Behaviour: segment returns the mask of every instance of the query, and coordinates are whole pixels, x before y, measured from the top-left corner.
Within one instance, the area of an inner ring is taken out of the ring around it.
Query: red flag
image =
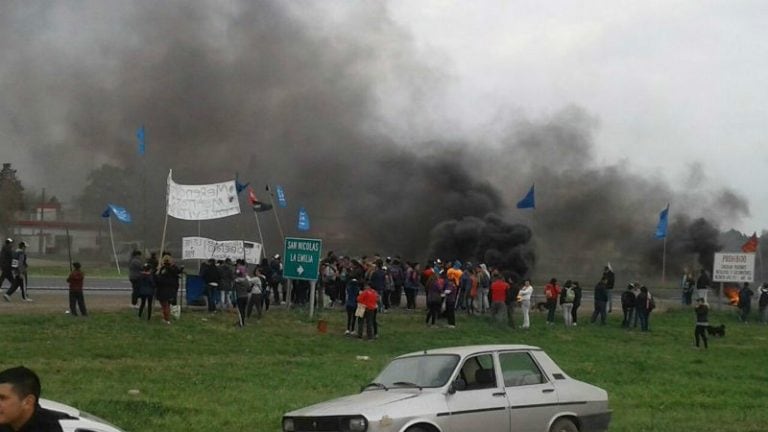
[[[747,242],[743,244],[741,248],[742,252],[747,253],[753,253],[757,251],[758,245],[758,240],[757,236],[755,232],[748,240]]]
[[[254,204],[258,203],[258,200],[252,187],[249,187],[248,190],[248,198],[251,205],[256,205]]]

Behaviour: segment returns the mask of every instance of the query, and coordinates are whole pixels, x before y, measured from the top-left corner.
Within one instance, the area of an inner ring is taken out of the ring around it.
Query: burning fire
[[[730,305],[734,306],[738,306],[739,302],[739,288],[735,287],[725,287],[723,290],[724,295],[728,298]]]

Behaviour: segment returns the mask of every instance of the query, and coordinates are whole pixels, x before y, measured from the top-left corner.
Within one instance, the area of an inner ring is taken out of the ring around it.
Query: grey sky
[[[767,197],[763,182],[768,164],[765,129],[768,112],[768,1],[475,1],[469,2],[396,0],[389,5],[392,17],[410,32],[421,55],[446,77],[441,108],[451,131],[493,137],[496,118],[512,111],[533,118],[543,117],[571,103],[585,108],[598,122],[595,138],[603,163],[610,164],[625,160],[631,170],[667,178],[677,189],[730,187],[749,198],[752,217],[730,224],[746,232],[766,228]],[[702,167],[707,175],[690,181],[690,165]],[[545,199],[545,191],[539,191],[539,199]]]

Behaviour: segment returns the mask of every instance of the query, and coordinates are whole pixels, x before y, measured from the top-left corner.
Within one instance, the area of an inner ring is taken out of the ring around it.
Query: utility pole
[[[45,200],[45,189],[43,187],[41,197],[40,212],[39,223],[40,221],[39,230],[38,247],[38,251],[40,255],[44,255],[44,237],[43,226],[44,222]]]

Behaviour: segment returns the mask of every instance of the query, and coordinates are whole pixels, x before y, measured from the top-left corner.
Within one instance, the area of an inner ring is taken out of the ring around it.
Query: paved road
[[[85,286],[88,291],[102,291],[121,290],[130,291],[130,282],[126,279],[103,278],[89,277],[86,274]],[[46,291],[67,290],[68,288],[65,278],[57,277],[40,277],[30,276],[29,281],[29,287],[32,292],[37,291]],[[7,282],[5,287],[7,287]]]

